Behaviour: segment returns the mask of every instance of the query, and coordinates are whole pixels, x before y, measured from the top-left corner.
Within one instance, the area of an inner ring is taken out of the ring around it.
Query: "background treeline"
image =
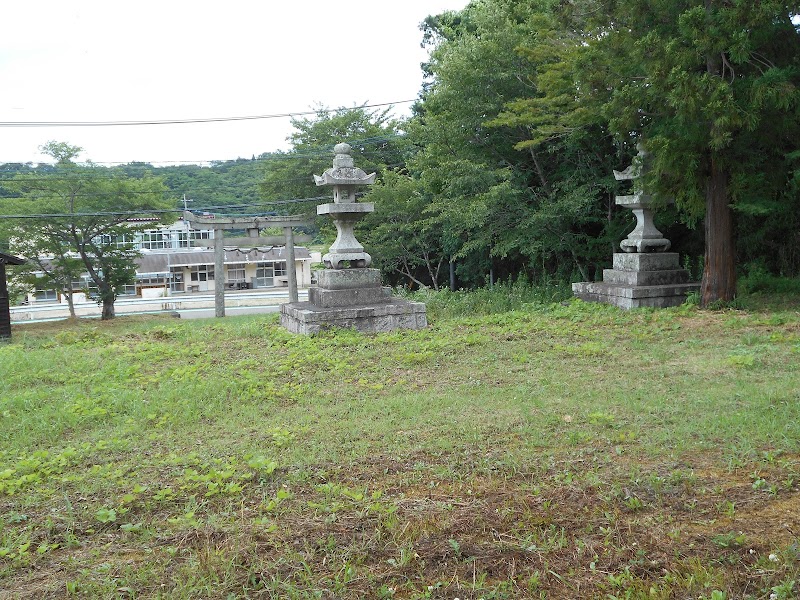
[[[379,182],[363,194],[377,209],[361,223],[359,237],[392,284],[438,288],[443,286],[474,287],[498,280],[569,281],[598,279],[635,221],[630,211],[614,206],[614,194],[625,193],[611,172],[629,165],[641,140],[655,156],[648,186],[663,203],[655,221],[695,277],[703,277],[703,302],[732,299],[738,274],[757,273],[796,278],[800,275],[800,42],[797,2],[594,0],[558,2],[554,0],[474,0],[464,10],[428,17],[421,27],[423,44],[429,51],[423,87],[410,119],[397,121],[386,111],[320,108],[313,118],[295,119],[290,150],[204,166],[131,164],[114,168],[133,178],[149,173],[162,179],[179,209],[184,194],[193,201],[189,208],[226,207],[241,213],[313,211],[327,191],[315,187],[310,176],[331,166],[333,144],[349,141],[358,167],[379,173]],[[34,169],[46,175],[48,166],[3,165],[2,178]],[[321,241],[332,241],[333,231],[325,221],[319,221]]]

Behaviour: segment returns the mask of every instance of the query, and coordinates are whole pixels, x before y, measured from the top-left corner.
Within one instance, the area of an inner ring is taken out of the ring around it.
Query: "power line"
[[[217,185],[190,185],[194,182],[188,181],[190,192],[203,191],[225,190],[239,188],[254,188],[266,184],[272,186],[284,183],[306,182],[313,183],[312,175],[302,175],[302,176],[270,180],[260,179],[250,182],[229,183]],[[43,175],[41,176],[27,177],[23,180],[6,179],[0,176],[0,188],[5,183],[35,183],[44,182],[48,183],[57,182],[84,182],[88,183],[100,181],[116,181],[118,177],[110,176],[95,175],[90,179],[82,178],[78,176],[71,178],[66,178]],[[404,162],[381,165],[381,168],[393,168],[403,166]],[[122,180],[129,181],[142,181],[146,179],[132,175]],[[168,183],[164,182],[167,189],[164,193],[183,193],[171,188]],[[155,173],[153,178],[167,178],[170,174],[159,174]],[[95,193],[88,196],[107,195],[113,195],[113,193]],[[148,191],[135,191],[127,193],[152,193]],[[85,196],[83,193],[77,196]],[[0,201],[4,200],[0,196]]]
[[[32,219],[55,218],[74,218],[108,216],[133,216],[182,213],[185,211],[181,208],[175,209],[163,209],[124,211],[101,211],[86,213],[64,213],[34,214],[0,215],[1,219]],[[224,210],[294,204],[329,199],[330,195],[305,198],[280,200],[234,205],[226,205],[207,207],[198,210],[208,211],[215,210]],[[231,216],[239,216],[236,212]],[[218,216],[229,216],[221,214]]]
[[[334,144],[327,144],[317,149],[310,149],[303,151],[270,152],[255,159],[232,159],[149,161],[111,161],[97,162],[93,161],[75,164],[84,167],[91,165],[108,165],[122,167],[144,168],[151,166],[156,169],[170,167],[160,167],[156,165],[167,165],[177,167],[196,167],[200,169],[212,169],[232,163],[249,164],[249,163],[264,164],[274,161],[281,161],[295,159],[330,157],[333,151]],[[366,138],[346,140],[351,146],[355,146],[394,141],[408,137],[403,133],[388,133],[384,135],[376,136]],[[381,152],[376,149],[367,149],[362,151],[356,150],[359,156],[371,157],[380,156]],[[27,165],[31,162],[9,161],[0,164],[1,165]],[[54,167],[51,163],[38,163],[39,166]],[[0,170],[0,182],[4,180],[4,172]],[[45,174],[49,181],[54,181],[52,176]],[[34,175],[38,167],[33,167]],[[18,173],[9,173],[13,176]]]
[[[225,122],[260,120],[304,116],[318,114],[322,112],[335,112],[347,108],[342,107],[334,109],[323,109],[263,115],[226,117],[186,119],[138,121],[36,121],[0,122],[0,127],[92,127],[133,126],[166,125]],[[392,102],[362,105],[353,108],[374,108],[416,102],[417,98]]]

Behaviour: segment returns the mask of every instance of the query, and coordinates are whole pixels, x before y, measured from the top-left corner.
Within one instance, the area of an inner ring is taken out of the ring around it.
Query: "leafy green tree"
[[[29,289],[55,289],[63,292],[67,300],[70,317],[76,318],[73,296],[74,282],[80,280],[85,268],[82,260],[70,252],[59,223],[52,221],[48,223],[24,223],[14,228],[14,251],[27,258],[27,262],[17,268],[16,278]]]
[[[313,117],[292,120],[295,130],[289,138],[293,149],[284,153],[271,154],[263,160],[264,178],[261,185],[262,199],[266,206],[281,214],[300,214],[315,215],[316,206],[331,199],[331,189],[316,187],[312,174],[320,174],[332,166],[334,145],[341,142],[350,143],[355,164],[368,173],[402,169],[408,142],[401,134],[399,122],[389,116],[389,110],[371,110],[361,107],[330,110],[321,107]],[[329,218],[319,218],[317,228],[307,233],[332,241],[336,233]],[[358,230],[364,232],[363,224]]]
[[[443,266],[447,264],[447,257],[441,249],[441,232],[438,223],[424,213],[429,205],[419,180],[405,174],[386,170],[380,182],[370,189],[367,199],[375,204],[375,212],[364,218],[360,239],[372,255],[375,266],[381,269],[390,280],[396,283],[407,281],[422,287],[431,287],[438,290],[444,273]]]
[[[774,0],[752,2],[741,0],[615,0],[602,3],[602,17],[589,44],[582,70],[581,89],[590,96],[608,96],[603,109],[612,129],[625,141],[640,136],[654,156],[650,183],[662,196],[674,198],[688,221],[703,219],[705,232],[705,264],[701,294],[701,305],[734,299],[736,288],[736,255],[735,234],[737,216],[753,223],[767,216],[786,214],[792,202],[791,177],[800,143],[800,33],[791,18],[800,12],[799,3]]]
[[[114,318],[114,304],[119,287],[133,282],[135,275],[135,259],[138,255],[130,242],[135,232],[152,226],[152,221],[136,223],[135,218],[152,216],[154,211],[171,208],[172,204],[164,200],[165,188],[160,179],[147,175],[137,179],[131,179],[116,171],[99,168],[90,163],[83,166],[73,162],[82,149],[62,142],[50,142],[42,147],[43,152],[56,160],[55,167],[49,174],[23,174],[14,179],[13,184],[21,197],[3,202],[4,213],[30,215],[14,224],[12,234],[25,248],[28,256],[49,257],[51,268],[44,272],[56,281],[71,287],[78,259],[98,290],[98,301],[102,306],[101,319]]]
[[[418,177],[431,200],[426,212],[440,223],[440,248],[459,263],[459,278],[468,283],[482,284],[487,270],[509,277],[524,272],[534,278],[555,275],[568,279],[575,272],[586,280],[607,260],[611,234],[620,230],[619,218],[608,209],[613,202],[611,173],[616,153],[609,136],[595,123],[578,122],[567,125],[548,115],[553,124],[542,135],[541,107],[535,106],[536,116],[525,102],[542,97],[541,86],[558,84],[565,90],[574,83],[569,72],[557,71],[563,37],[575,36],[558,19],[563,17],[560,3],[543,0],[523,3],[507,0],[486,0],[469,4],[464,10],[428,18],[423,26],[424,40],[431,45],[431,58],[425,67],[428,77],[414,121],[408,125],[409,136],[422,148],[408,163],[409,172]],[[551,112],[559,107],[554,101],[546,109]]]
[[[215,161],[206,166],[190,164],[161,166],[157,167],[146,163],[131,163],[118,168],[131,178],[140,178],[147,174],[154,174],[162,178],[166,187],[179,199],[185,197],[193,201],[189,205],[190,210],[200,210],[211,207],[225,207],[226,212],[235,213],[253,213],[261,202],[260,185],[263,179],[263,164],[269,155],[265,154],[259,158],[245,159],[241,158],[227,161]]]
[[[390,109],[370,110],[363,107],[330,109],[320,107],[314,116],[292,119],[292,125],[295,129],[288,139],[292,146],[291,151],[269,155],[264,160],[264,178],[261,188],[264,200],[280,202],[317,197],[328,193],[315,186],[312,175],[321,173],[332,166],[333,148],[337,143],[346,142],[351,145],[353,157],[357,166],[369,173],[388,168],[399,169],[404,165],[406,142],[400,134],[400,122],[390,117]],[[305,203],[277,205],[282,212],[313,212],[318,200]]]

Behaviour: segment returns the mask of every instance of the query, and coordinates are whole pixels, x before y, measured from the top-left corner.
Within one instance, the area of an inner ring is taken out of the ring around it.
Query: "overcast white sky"
[[[467,0],[288,0],[207,2],[166,0],[41,0],[3,3],[0,43],[0,122],[60,122],[164,120],[264,115],[312,110],[318,103],[332,107],[401,101],[415,98],[422,82],[420,65],[426,58],[418,25],[428,14],[465,7]],[[65,141],[86,149],[79,159],[100,162],[193,162],[233,159],[289,147],[284,140],[292,130],[288,118],[226,123],[112,127],[0,127],[0,162],[39,162],[45,160],[37,148],[49,140]],[[396,114],[407,114],[409,104],[398,104]]]

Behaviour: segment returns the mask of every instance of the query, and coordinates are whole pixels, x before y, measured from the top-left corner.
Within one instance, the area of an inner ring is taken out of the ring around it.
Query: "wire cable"
[[[191,181],[187,182],[186,193],[211,192],[226,192],[237,189],[248,190],[257,192],[259,187],[263,185],[274,186],[291,183],[304,182],[311,184],[314,179],[309,175],[272,180],[261,179],[251,182],[230,183],[219,185],[192,185]],[[67,178],[44,174],[38,176],[22,173],[24,179],[14,180],[13,176],[5,179],[0,172],[0,189],[5,184],[28,184],[62,182],[75,182],[116,181],[120,176],[93,173],[91,179],[82,178],[79,172],[73,177]],[[95,193],[76,193],[74,197],[94,197],[113,196],[114,192],[99,192]],[[152,171],[153,179],[164,178],[174,174],[181,174],[177,172],[160,174]],[[382,165],[382,168],[390,169],[402,166],[406,163],[401,162]],[[164,182],[166,194],[175,193],[179,194],[184,193],[171,188],[168,183]],[[123,173],[125,179],[136,181],[140,181],[144,178]],[[154,193],[148,190],[126,192],[130,194],[143,194]],[[20,195],[6,198],[0,197],[0,203],[5,199],[21,199]]]
[[[335,112],[344,108],[344,107],[333,109],[323,109],[262,115],[207,118],[163,120],[128,121],[15,121],[0,122],[0,127],[99,127],[132,126],[166,125],[208,123],[259,120],[304,116],[318,114],[322,112]],[[374,108],[416,102],[417,98],[384,103],[366,104],[353,108]]]
[[[213,169],[221,167],[243,165],[252,163],[265,164],[274,161],[284,161],[297,159],[330,157],[333,151],[334,144],[326,144],[318,149],[299,151],[291,150],[283,152],[266,153],[254,159],[200,160],[182,160],[160,161],[133,161],[123,162],[115,161],[74,163],[78,166],[87,167],[94,165],[111,165],[121,167],[146,168],[151,166],[155,169],[175,167],[196,167],[200,169]],[[406,138],[406,133],[398,133],[351,140],[347,142],[352,146],[358,146],[376,143],[387,143]],[[377,149],[367,149],[365,150],[356,150],[358,156],[368,157],[379,156],[383,153]],[[31,162],[9,161],[0,165],[27,165]],[[12,177],[18,173],[0,171],[0,182],[7,178],[3,175],[8,172]],[[41,166],[53,168],[52,163],[37,163]],[[54,180],[51,175],[43,174],[50,181]],[[31,167],[31,174],[35,174],[37,167]],[[170,165],[167,167],[159,167],[154,165]]]

